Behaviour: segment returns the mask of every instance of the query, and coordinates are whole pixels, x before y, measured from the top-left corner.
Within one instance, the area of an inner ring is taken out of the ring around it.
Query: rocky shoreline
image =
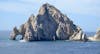
[[[94,39],[99,40],[100,40],[100,30],[98,31],[97,32],[95,36],[93,37],[87,37],[83,30],[78,26],[74,24],[72,20],[70,20],[67,16],[62,13],[56,8],[54,6],[47,3],[45,4],[44,4],[40,7],[39,12],[35,17],[33,14],[29,17],[29,18],[27,22],[21,25],[19,29],[16,27],[14,27],[11,33],[10,39],[12,40],[16,40],[17,35],[22,35],[22,36],[21,40],[30,41],[47,41],[62,40],[68,40],[79,41],[83,41],[92,40],[91,38],[95,38],[93,39],[93,41],[95,41]]]

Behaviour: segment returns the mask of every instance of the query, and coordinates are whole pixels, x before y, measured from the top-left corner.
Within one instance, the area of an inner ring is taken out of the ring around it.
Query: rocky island
[[[16,40],[17,35],[21,35],[22,36],[21,40],[30,41],[46,41],[61,40],[74,40],[83,41],[87,41],[87,38],[85,34],[80,27],[74,24],[72,20],[70,20],[67,16],[62,13],[56,8],[54,6],[47,3],[45,4],[44,4],[40,7],[39,12],[35,17],[33,14],[29,17],[29,18],[27,22],[21,25],[19,29],[16,28],[18,27],[14,27],[11,33],[10,39],[15,40]]]
[[[97,30],[97,31],[95,35],[87,38],[89,39],[87,40],[92,41],[100,41],[100,28],[98,29]]]

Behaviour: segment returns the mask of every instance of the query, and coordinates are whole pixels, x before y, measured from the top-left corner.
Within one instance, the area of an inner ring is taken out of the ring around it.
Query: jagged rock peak
[[[38,12],[37,16],[31,15],[26,23],[22,24],[20,28],[19,30],[18,28],[18,32],[19,33],[15,32],[14,28],[12,32],[14,33],[11,35],[11,39],[16,38],[16,35],[22,35],[22,38],[21,39],[29,41],[33,41],[48,40],[86,40],[86,37],[84,33],[81,28],[74,24],[73,25],[73,21],[70,20],[67,16],[62,13],[56,8],[54,6],[47,3],[45,4],[44,4],[40,7],[39,14]]]
[[[34,14],[31,14],[27,22],[29,23],[33,21],[35,17]]]
[[[50,13],[48,14],[53,14],[53,12],[59,12],[60,14],[60,11],[52,5],[51,5],[47,3],[45,4],[44,4],[40,7],[39,12],[39,14]]]

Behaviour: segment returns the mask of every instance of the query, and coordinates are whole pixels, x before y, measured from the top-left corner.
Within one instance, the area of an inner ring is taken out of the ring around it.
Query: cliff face
[[[51,5],[46,3],[47,4],[43,4],[40,8],[39,12],[37,16],[31,15],[26,23],[22,24],[18,30],[16,27],[15,27],[12,32],[11,35],[11,39],[14,40],[15,40],[17,35],[22,35],[22,38],[20,38],[28,41],[32,41],[47,40],[86,40],[86,37],[81,28],[77,26],[74,24],[73,25],[73,21],[72,21],[65,15],[61,13],[58,9]]]

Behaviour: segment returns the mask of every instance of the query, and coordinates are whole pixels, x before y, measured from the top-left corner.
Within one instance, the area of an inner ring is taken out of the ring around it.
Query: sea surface
[[[22,42],[9,40],[9,37],[10,31],[0,31],[0,54],[100,54],[100,42],[87,42],[73,41],[41,41],[27,42]],[[93,36],[94,34],[94,32],[87,32],[85,33],[89,36]]]

